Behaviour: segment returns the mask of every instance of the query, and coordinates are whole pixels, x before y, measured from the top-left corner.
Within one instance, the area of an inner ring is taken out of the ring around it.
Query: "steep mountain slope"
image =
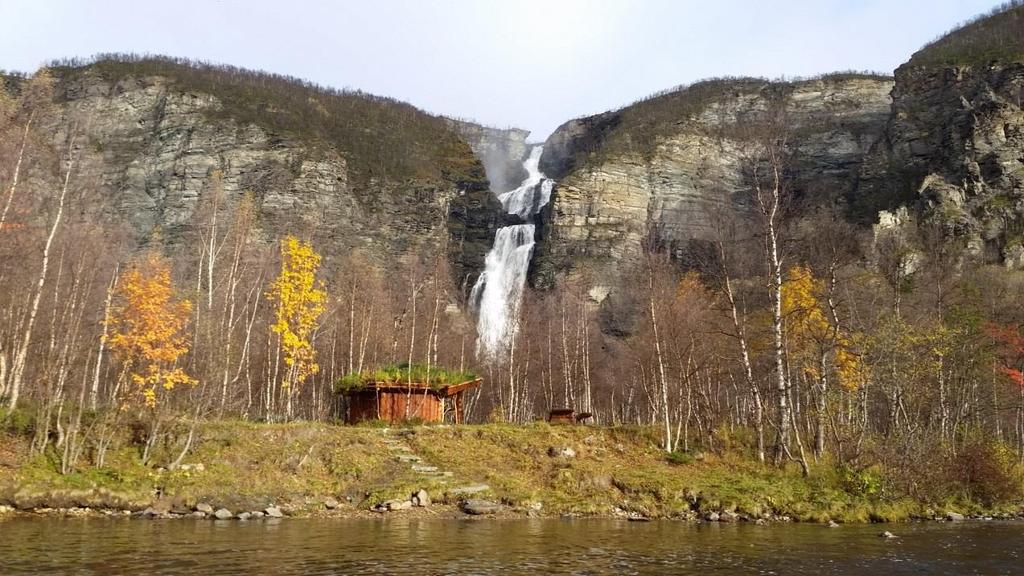
[[[614,285],[621,277],[623,264],[634,261],[648,235],[653,233],[680,258],[686,258],[696,243],[713,237],[716,218],[727,215],[743,217],[749,211],[738,191],[742,188],[744,134],[734,129],[775,103],[783,103],[793,157],[795,185],[799,194],[814,203],[829,203],[852,193],[863,156],[881,133],[889,114],[891,79],[852,73],[793,83],[772,83],[758,79],[715,80],[672,91],[618,111],[569,122],[554,132],[546,145],[542,166],[548,175],[558,179],[551,206],[543,221],[544,235],[535,266],[538,285],[551,283],[557,271],[574,269],[596,274],[596,282]]]
[[[866,226],[878,220],[879,211],[906,205],[921,223],[936,223],[950,237],[962,238],[976,258],[1024,267],[1024,5],[1015,1],[930,43],[897,70],[893,79],[868,75],[833,75],[810,81],[771,83],[756,79],[715,80],[672,91],[622,109],[564,123],[548,140],[541,166],[558,183],[542,223],[543,233],[534,265],[534,284],[550,285],[558,275],[584,274],[612,289],[621,280],[623,265],[634,261],[645,238],[652,234],[683,261],[709,237],[721,215],[742,219],[749,209],[735,192],[743,187],[739,154],[744,142],[727,128],[775,103],[784,102],[793,162],[789,174],[802,208],[838,203],[852,219]]]
[[[128,223],[138,238],[145,240],[157,231],[172,246],[186,241],[189,231],[202,226],[197,210],[212,201],[211,175],[220,172],[224,197],[220,209],[228,211],[249,193],[255,203],[258,234],[270,243],[286,232],[310,235],[329,258],[357,248],[382,266],[417,250],[433,250],[447,234],[454,277],[462,283],[476,274],[493,239],[493,228],[503,216],[499,203],[492,197],[482,163],[448,122],[400,102],[359,93],[335,92],[280,76],[159,58],[109,57],[87,65],[55,66],[59,104],[45,129],[59,139],[74,129],[81,133],[79,179],[96,184],[101,192],[87,209],[106,219]]]
[[[896,71],[892,113],[883,136],[864,165],[858,199],[865,215],[904,204],[912,207],[922,220],[939,225],[947,236],[963,238],[972,254],[987,261],[1002,261],[1010,265],[1024,266],[1024,37],[1024,5],[1015,4],[954,31],[922,49]]]

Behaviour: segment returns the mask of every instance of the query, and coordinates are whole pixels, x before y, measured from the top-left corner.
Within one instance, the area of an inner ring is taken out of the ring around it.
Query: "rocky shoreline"
[[[109,491],[100,490],[68,492],[46,495],[19,494],[8,503],[0,503],[0,519],[43,517],[148,519],[155,520],[181,519],[227,521],[276,521],[293,518],[336,518],[340,519],[401,517],[445,519],[466,519],[577,518],[616,519],[634,522],[667,521],[713,524],[752,524],[756,525],[810,523],[832,528],[843,525],[833,520],[822,523],[802,521],[785,514],[764,514],[756,517],[731,510],[701,512],[695,511],[665,516],[647,516],[615,507],[607,514],[581,513],[546,513],[538,503],[527,507],[507,505],[499,501],[479,498],[433,501],[425,489],[416,490],[408,499],[394,499],[366,508],[333,497],[309,498],[289,504],[234,506],[211,499],[190,504],[176,498],[160,498],[148,505],[137,503]],[[1000,512],[988,514],[963,514],[953,511],[935,512],[909,517],[909,522],[1024,521],[1024,506],[1016,512]],[[113,504],[106,505],[97,501],[96,497],[108,497]],[[885,524],[894,522],[871,522]]]

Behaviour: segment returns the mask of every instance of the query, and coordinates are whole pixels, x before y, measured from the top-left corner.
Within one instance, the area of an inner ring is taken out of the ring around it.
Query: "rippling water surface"
[[[417,520],[396,517],[381,519],[290,519],[278,522],[227,522],[184,520],[18,518],[0,522],[0,574],[160,574],[192,576],[233,573],[262,575],[319,574],[664,574],[872,574],[1024,574],[1024,524],[996,522],[930,523],[885,526],[846,526],[831,529],[816,525],[696,525],[673,522],[633,523],[609,520]],[[901,537],[885,541],[876,535],[885,527]]]

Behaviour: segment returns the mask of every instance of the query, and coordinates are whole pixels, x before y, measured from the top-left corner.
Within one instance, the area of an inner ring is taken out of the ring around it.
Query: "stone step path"
[[[485,484],[476,484],[478,485],[473,485],[454,488],[448,491],[448,495],[459,496],[472,495],[488,491],[491,488]]]
[[[465,497],[479,494],[489,491],[490,487],[485,484],[458,485],[455,481],[453,472],[441,470],[436,466],[424,461],[421,456],[416,454],[404,439],[413,433],[406,431],[398,431],[394,433],[399,437],[389,436],[392,432],[386,428],[384,442],[389,451],[398,462],[409,464],[411,471],[434,483],[446,486],[456,483],[456,487],[443,490],[450,496],[457,497]],[[387,507],[391,509],[398,509],[396,505]]]

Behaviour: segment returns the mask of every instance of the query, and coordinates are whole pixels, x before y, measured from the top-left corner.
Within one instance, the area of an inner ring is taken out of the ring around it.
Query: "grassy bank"
[[[261,424],[233,421],[202,423],[182,466],[169,469],[184,441],[175,435],[159,446],[150,466],[141,465],[140,450],[127,435],[110,450],[102,469],[83,462],[71,474],[60,474],[56,453],[30,455],[28,437],[15,431],[0,432],[0,502],[22,509],[85,507],[139,510],[159,502],[178,508],[206,502],[236,510],[259,509],[275,502],[294,515],[322,513],[324,500],[332,497],[341,503],[335,514],[362,514],[375,505],[424,487],[436,503],[456,504],[458,487],[477,486],[480,496],[502,502],[511,513],[550,515],[628,515],[699,519],[715,513],[738,519],[782,519],[821,522],[897,521],[956,512],[968,514],[1021,511],[1020,501],[981,504],[965,497],[924,498],[898,493],[874,467],[855,474],[829,463],[815,464],[809,477],[803,477],[797,465],[781,468],[760,464],[739,449],[716,453],[666,454],[657,447],[656,432],[642,428],[552,426],[542,423],[520,426],[496,424],[452,427],[419,427],[402,430],[317,423]],[[393,446],[398,441],[424,464],[438,468],[437,473],[425,475],[397,458]]]

